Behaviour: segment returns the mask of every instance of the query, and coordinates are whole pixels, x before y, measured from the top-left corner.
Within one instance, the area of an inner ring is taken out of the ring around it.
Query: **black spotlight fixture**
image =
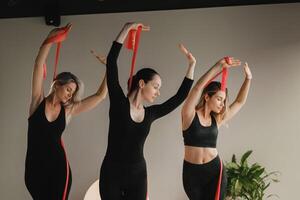
[[[45,7],[45,20],[46,24],[52,26],[56,26],[56,27],[60,26],[61,20],[60,12],[59,1],[57,0],[50,0],[46,2]]]

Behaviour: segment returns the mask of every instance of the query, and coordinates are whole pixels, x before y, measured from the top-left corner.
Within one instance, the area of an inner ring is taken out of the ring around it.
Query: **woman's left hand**
[[[194,65],[196,64],[196,60],[194,56],[193,56],[191,52],[190,52],[185,48],[183,44],[179,44],[179,47],[181,51],[185,54],[188,59],[189,65],[192,66],[190,65]]]
[[[98,54],[95,54],[97,53],[93,50],[89,51],[103,64],[106,65],[107,61],[107,60],[106,56]]]
[[[252,74],[247,62],[245,62],[244,66],[244,70],[246,78],[247,79],[249,80],[252,79]]]

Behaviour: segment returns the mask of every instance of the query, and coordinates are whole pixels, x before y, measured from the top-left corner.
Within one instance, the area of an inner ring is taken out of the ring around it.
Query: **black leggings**
[[[69,173],[68,182],[65,199],[63,198],[64,194],[65,187],[66,181],[66,177],[65,170],[47,170],[43,171],[40,169],[32,168],[26,171],[25,176],[25,184],[33,199],[34,200],[67,200],[68,198],[72,182],[72,178],[71,169],[69,166]]]
[[[217,190],[219,179],[220,169],[221,165],[219,156],[215,156],[217,157],[207,163],[201,164],[194,164],[184,161],[183,166],[183,183],[184,189],[186,193],[190,200],[215,200],[215,195]],[[224,200],[226,193],[226,188],[227,182],[226,171],[223,165],[222,178],[220,193],[220,200]]]
[[[147,192],[147,179],[146,164],[145,160],[134,164],[130,164],[116,163],[111,161],[105,158],[101,167],[99,183],[100,195],[102,200],[146,200]]]

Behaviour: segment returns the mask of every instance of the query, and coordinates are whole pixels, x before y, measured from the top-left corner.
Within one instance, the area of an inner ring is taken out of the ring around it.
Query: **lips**
[[[64,97],[66,103],[68,100],[70,99],[68,97]]]

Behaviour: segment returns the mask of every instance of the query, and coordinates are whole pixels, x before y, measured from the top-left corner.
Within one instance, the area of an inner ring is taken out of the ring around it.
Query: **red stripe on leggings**
[[[66,200],[67,191],[68,187],[69,179],[69,164],[67,159],[66,152],[64,146],[64,144],[61,138],[61,145],[64,151],[66,162],[66,172],[67,174],[65,186],[62,200]]]
[[[222,176],[223,166],[221,158],[220,161],[220,170],[218,184],[215,196],[215,200],[220,200],[220,192],[221,188]]]

